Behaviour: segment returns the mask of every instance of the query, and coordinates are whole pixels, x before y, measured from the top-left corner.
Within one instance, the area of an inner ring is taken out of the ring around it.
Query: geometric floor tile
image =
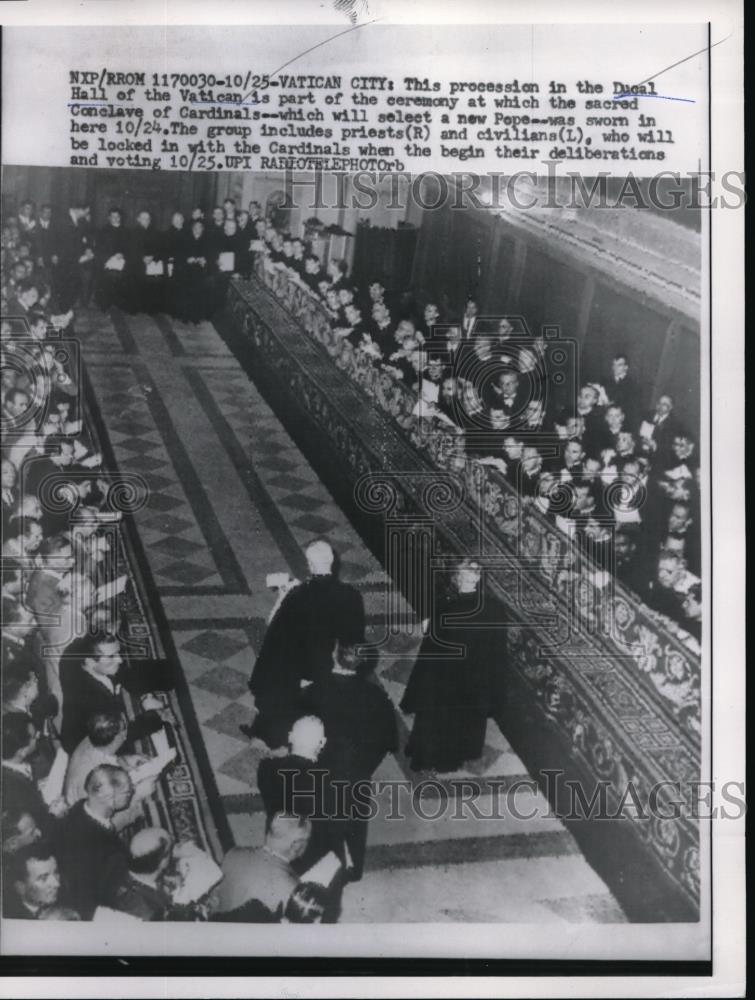
[[[235,702],[231,702],[221,712],[203,722],[203,725],[232,737],[241,738],[239,727],[243,724],[248,725],[251,719],[249,708]]]
[[[162,567],[159,571],[159,575],[176,580],[180,583],[187,585],[195,585],[209,577],[215,575],[215,570],[212,568],[201,567],[184,559],[172,563],[168,566]]]
[[[248,676],[227,666],[221,665],[211,669],[192,681],[193,685],[207,690],[216,695],[235,700],[243,696],[248,690]],[[230,735],[238,735],[234,733]]]
[[[248,645],[246,639],[235,639],[222,632],[208,630],[185,642],[181,647],[196,655],[202,656],[209,660],[222,661],[233,655]]]

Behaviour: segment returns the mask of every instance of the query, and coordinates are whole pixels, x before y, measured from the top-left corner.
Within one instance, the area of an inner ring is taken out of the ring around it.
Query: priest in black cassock
[[[256,717],[251,727],[243,727],[242,731],[276,748],[286,744],[291,724],[300,712],[302,682],[318,682],[330,674],[333,667],[333,654],[337,641],[348,647],[364,643],[365,615],[362,597],[355,588],[338,580],[334,572],[335,553],[329,543],[320,540],[310,543],[305,552],[310,575],[303,583],[296,582],[285,591],[271,618],[248,685],[255,698]]]
[[[130,249],[130,235],[123,225],[122,213],[119,209],[113,208],[109,211],[107,223],[99,233],[96,241],[95,256],[96,280],[95,299],[101,310],[106,311],[112,306],[127,309],[128,283],[128,274],[127,265]]]
[[[479,565],[473,560],[465,559],[453,575],[451,591],[447,598],[435,602],[431,623],[421,647],[400,706],[403,712],[415,715],[414,724],[406,749],[412,769],[420,771],[431,770],[443,773],[459,770],[465,762],[480,759],[484,746],[487,720],[495,710],[503,632],[495,626],[502,620],[501,609],[487,602],[482,606],[480,587],[481,573]]]

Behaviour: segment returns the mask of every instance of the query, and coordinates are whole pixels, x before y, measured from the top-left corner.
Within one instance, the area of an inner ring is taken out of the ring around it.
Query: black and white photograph
[[[732,295],[729,330],[717,330],[711,307],[712,216],[740,217],[746,194],[737,156],[710,177],[711,22],[628,27],[629,65],[617,65],[618,36],[595,24],[595,54],[578,54],[579,25],[389,25],[365,4],[336,2],[322,26],[3,28],[2,305],[2,956],[125,956],[248,957],[516,960],[581,960],[677,963],[679,976],[712,975],[716,856],[744,834],[744,771],[713,769],[712,729],[741,698],[739,632],[728,629],[729,657],[715,655],[718,607],[739,613],[740,569],[713,574],[715,549],[742,545],[738,507],[725,528],[712,520],[716,481],[738,503],[741,486],[711,428],[740,417],[739,304]],[[712,396],[713,356],[731,397]]]

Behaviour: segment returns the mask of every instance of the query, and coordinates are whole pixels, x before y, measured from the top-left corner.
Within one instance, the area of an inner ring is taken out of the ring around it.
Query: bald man
[[[85,921],[91,919],[98,906],[113,906],[120,888],[128,874],[129,855],[113,824],[113,815],[129,806],[133,793],[133,787],[126,770],[114,765],[102,764],[92,770],[86,779],[84,787],[86,798],[76,803],[60,823],[55,835],[56,855],[69,885],[71,904]]]
[[[331,672],[336,643],[352,646],[364,643],[365,615],[362,597],[355,588],[338,580],[335,569],[336,557],[332,547],[326,540],[316,540],[308,545],[305,552],[309,574],[306,580],[291,587],[280,602],[271,620],[255,663],[249,684],[258,713],[252,726],[241,728],[248,735],[261,739],[272,748],[285,747],[290,728],[300,711],[300,698],[303,684],[321,680]]]
[[[214,892],[213,919],[225,921],[276,922],[299,879],[290,866],[302,857],[308,845],[311,833],[311,823],[305,818],[278,813],[272,819],[262,848],[233,847],[222,862],[223,880]]]
[[[145,921],[167,920],[172,903],[171,897],[161,884],[161,877],[171,862],[172,856],[172,840],[167,831],[158,827],[147,827],[133,836],[128,846],[128,872],[116,895],[115,908]]]

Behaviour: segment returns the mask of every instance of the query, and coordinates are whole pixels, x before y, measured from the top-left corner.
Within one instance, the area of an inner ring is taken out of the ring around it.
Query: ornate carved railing
[[[489,588],[506,606],[508,618],[502,633],[502,664],[540,722],[556,732],[576,774],[606,785],[609,804],[625,801],[629,782],[641,801],[661,782],[693,783],[699,779],[700,743],[699,660],[684,633],[673,634],[631,593],[600,569],[572,538],[520,497],[495,468],[465,459],[461,434],[436,419],[415,416],[416,395],[332,333],[328,317],[318,300],[285,273],[259,260],[254,278],[231,285],[224,322],[251,347],[259,375],[318,429],[347,472],[360,509],[383,519],[387,534],[426,532],[435,563],[459,554],[472,555],[484,564]],[[698,902],[698,828],[694,818],[659,809],[655,816],[627,815],[641,850],[667,877],[686,914],[696,913]]]

